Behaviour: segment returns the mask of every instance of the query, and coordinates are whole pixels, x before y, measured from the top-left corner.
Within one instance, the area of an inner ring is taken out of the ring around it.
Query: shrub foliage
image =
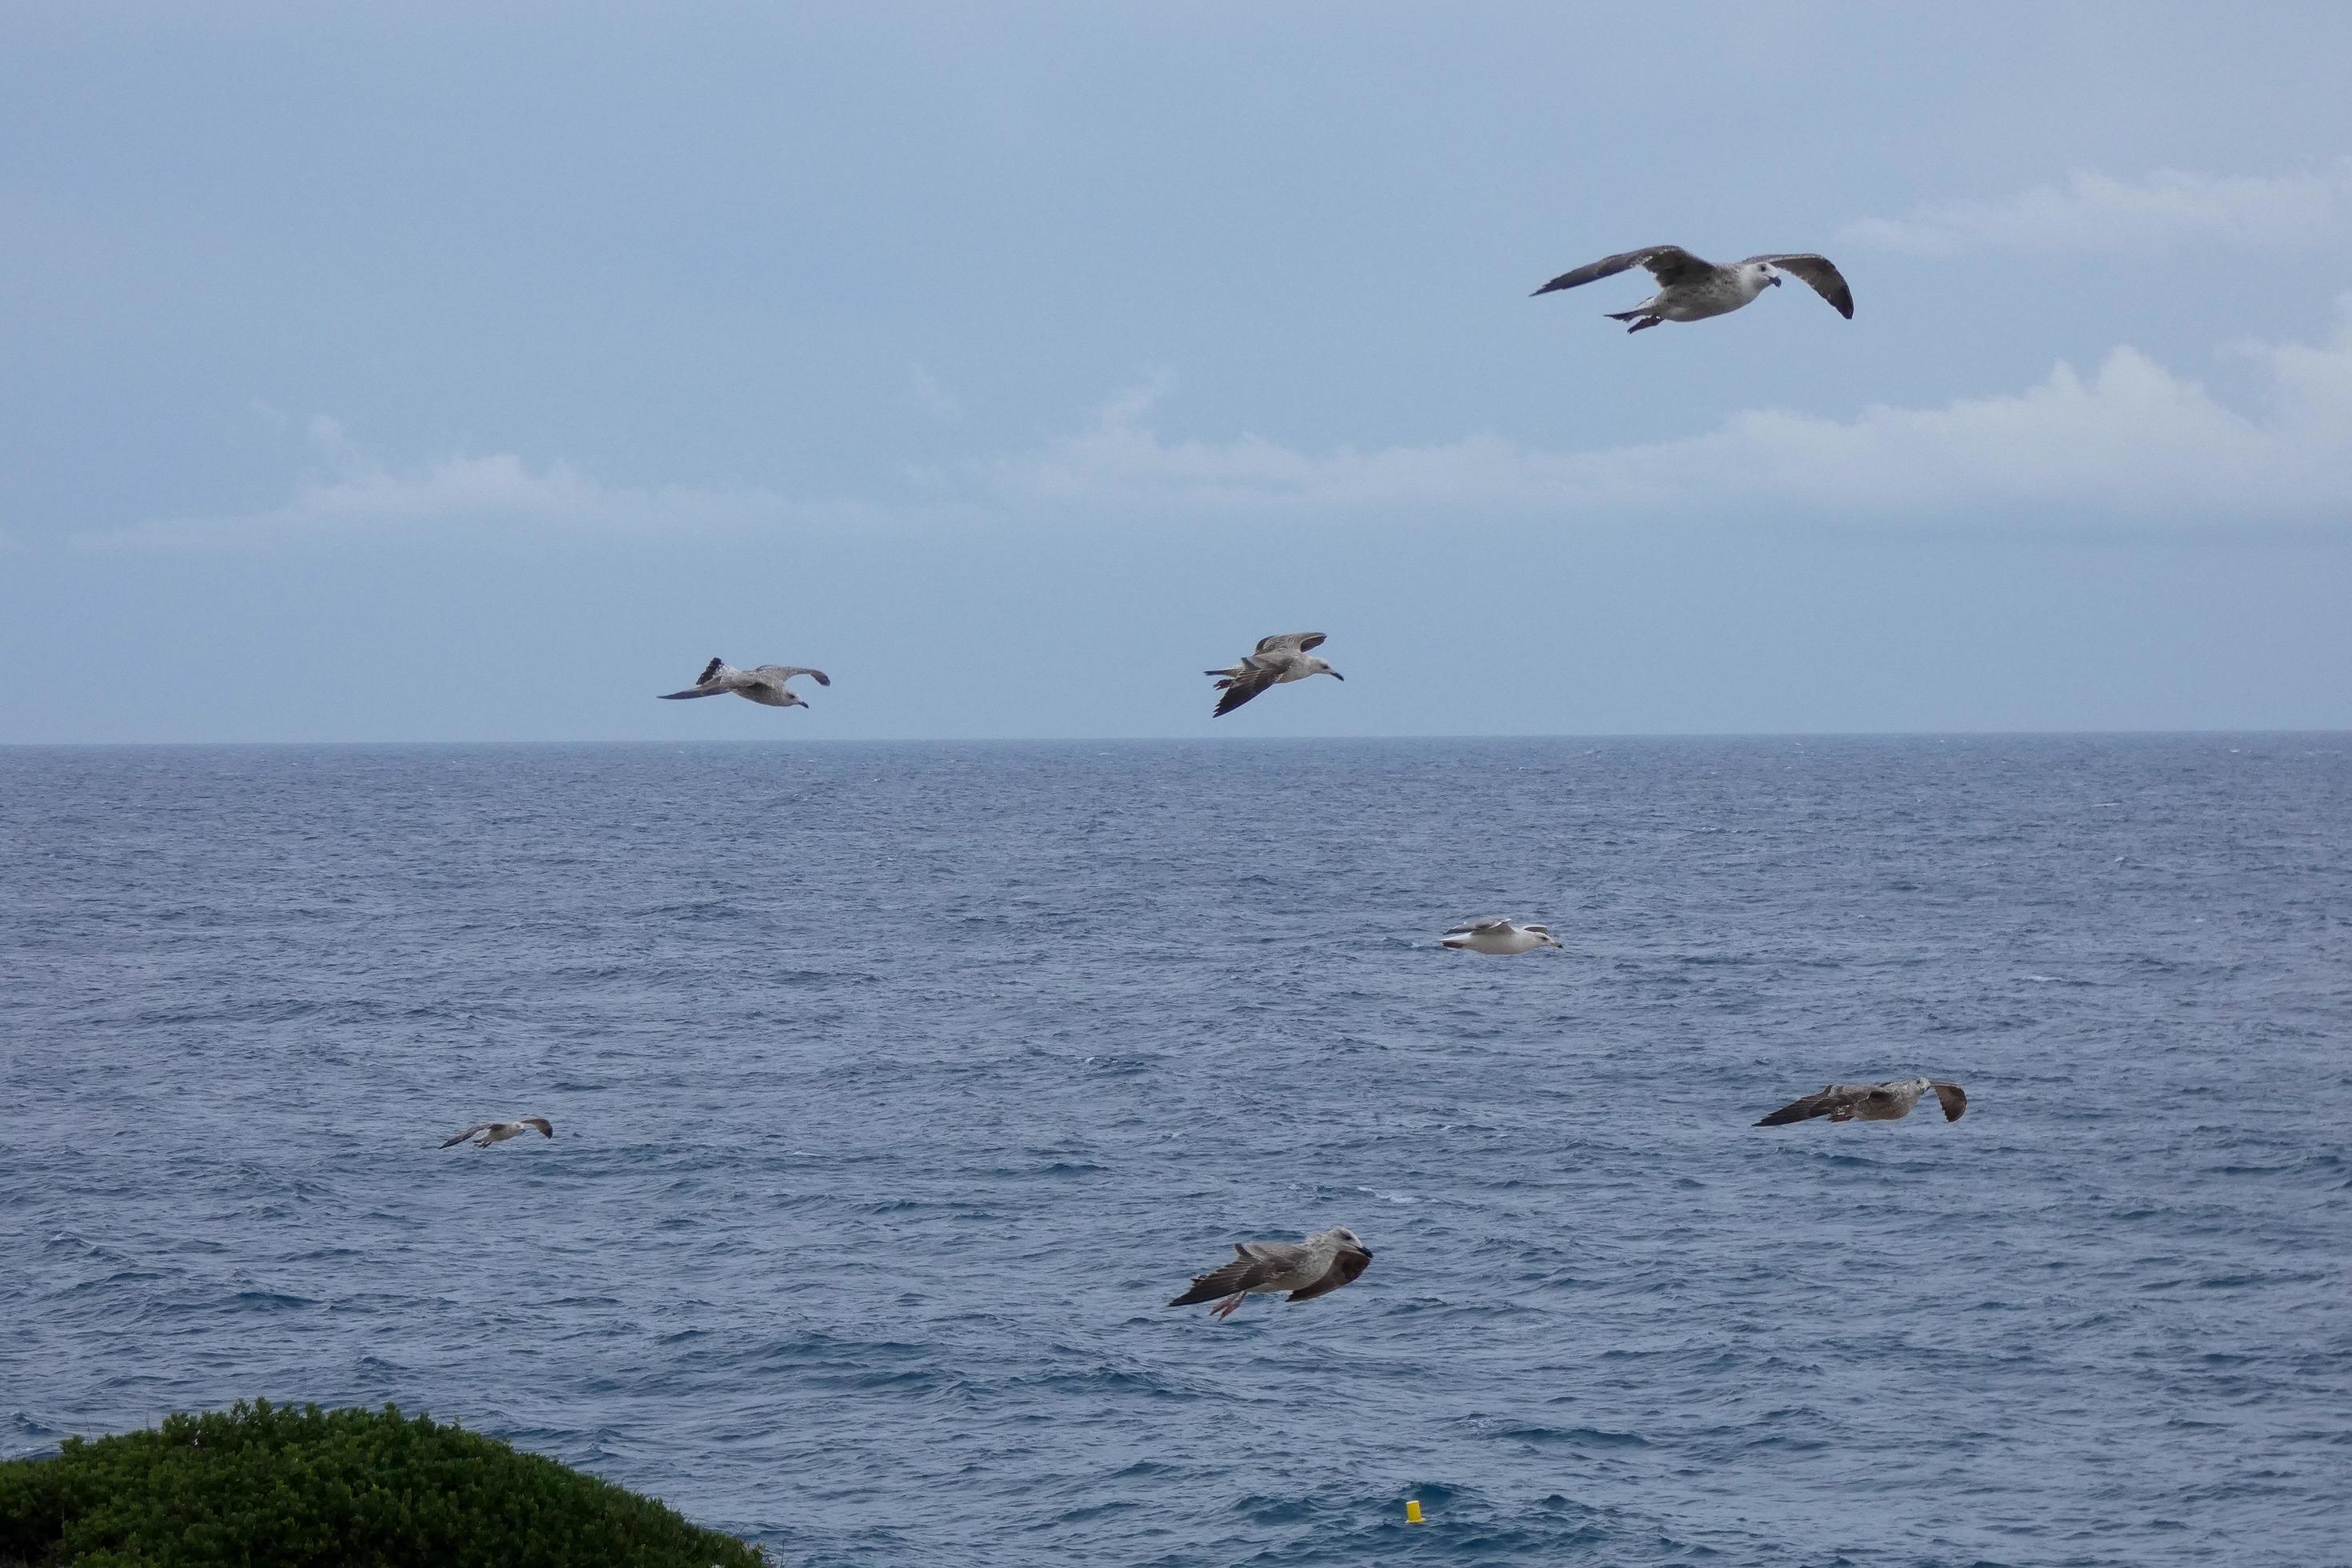
[[[742,1542],[693,1526],[663,1504],[490,1438],[397,1411],[275,1407],[259,1400],[222,1413],[170,1415],[159,1429],[85,1441],[68,1437],[58,1457],[0,1464],[0,1563],[101,1568],[138,1563],[197,1568],[218,1564],[370,1568],[422,1563],[507,1568],[750,1568],[766,1560]]]

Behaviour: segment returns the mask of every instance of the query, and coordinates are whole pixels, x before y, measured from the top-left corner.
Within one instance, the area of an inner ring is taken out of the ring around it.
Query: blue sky
[[[94,3],[0,10],[0,742],[1364,734],[2352,727],[2352,7],[1700,5],[1662,38],[1640,8],[1314,6],[151,5]],[[1532,300],[1544,279],[1611,250],[1672,240],[1711,257],[1819,247],[1845,268],[1859,305],[1850,324],[1797,287],[1721,321],[1627,336],[1600,315],[1642,298],[1641,275]],[[1205,669],[1270,631],[1309,627],[1349,679],[1281,690],[1212,725]],[[826,667],[811,710],[653,702],[713,656]]]

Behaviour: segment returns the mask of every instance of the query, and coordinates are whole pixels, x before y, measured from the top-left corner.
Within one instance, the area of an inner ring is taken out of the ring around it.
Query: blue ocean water
[[[647,1491],[794,1564],[2347,1563],[2352,1542],[2352,736],[0,751],[0,1454],[251,1396],[424,1408]],[[1229,1324],[1160,1305],[1240,1237],[1289,1236],[1349,1224],[1379,1255],[1358,1285],[1300,1307],[1255,1298]],[[1757,1115],[1827,1080],[1924,1072],[1969,1086],[1965,1120],[1759,1130]],[[1435,947],[1445,924],[1491,911],[1550,921],[1568,952],[1490,960]],[[467,1121],[537,1111],[559,1134],[482,1151],[436,1145]]]

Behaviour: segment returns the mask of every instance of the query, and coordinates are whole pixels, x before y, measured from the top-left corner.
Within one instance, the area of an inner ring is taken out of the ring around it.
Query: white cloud
[[[1840,241],[1929,256],[1991,251],[2073,253],[2147,247],[2194,240],[2266,249],[2311,249],[2352,234],[2352,157],[2327,169],[2281,176],[2219,176],[2161,170],[2137,183],[2079,170],[2063,185],[2042,185],[2000,200],[1931,203],[1898,218],[1874,218],[1848,225]]]
[[[1648,445],[1562,454],[1481,435],[1434,445],[1307,453],[1254,435],[1221,442],[1163,439],[1148,423],[1157,388],[1125,394],[1084,430],[1036,457],[987,464],[984,482],[1012,501],[1175,513],[1215,511],[1307,516],[1458,517],[1467,509],[1517,509],[1566,519],[1702,512],[1767,502],[1894,520],[2018,508],[2072,509],[2105,520],[2345,516],[2352,493],[2352,299],[2347,299],[2326,340],[2315,345],[2240,346],[2266,383],[2259,409],[2242,413],[2134,349],[2116,348],[2087,376],[2063,363],[2027,390],[1916,408],[1877,405],[1844,420],[1764,409],[1737,415],[1711,432]]]
[[[769,490],[611,485],[559,460],[534,464],[513,453],[446,457],[399,470],[371,458],[331,419],[313,418],[308,430],[321,468],[279,506],[247,515],[153,521],[80,538],[102,545],[233,543],[453,529],[534,528],[569,533],[739,532],[814,522],[1076,517],[1140,521],[1215,514],[1264,518],[1440,521],[1496,513],[1555,522],[1734,514],[1776,509],[1895,525],[1915,519],[2190,524],[2352,520],[2352,295],[2317,342],[2235,345],[2224,352],[2251,364],[2258,393],[2242,408],[2131,347],[2117,347],[2087,374],[2063,363],[2027,389],[1916,408],[1877,405],[1844,419],[1769,409],[1743,412],[1704,432],[1640,446],[1554,452],[1482,434],[1426,445],[1307,451],[1253,434],[1217,442],[1166,437],[1151,423],[1164,383],[1158,378],[1117,397],[1080,431],[1034,452],[936,472],[926,502],[807,502]]]

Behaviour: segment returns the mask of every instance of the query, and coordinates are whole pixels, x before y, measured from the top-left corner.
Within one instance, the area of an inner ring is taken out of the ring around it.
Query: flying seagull
[[[791,678],[803,675],[811,676],[820,686],[830,686],[829,677],[820,670],[807,668],[768,665],[741,669],[728,665],[719,658],[712,658],[691,689],[660,695],[663,700],[683,700],[716,696],[731,692],[761,704],[782,708],[808,705],[785,684]]]
[[[1908,1114],[1925,1093],[1932,1089],[1948,1121],[1958,1121],[1967,1110],[1967,1094],[1958,1085],[1922,1078],[1885,1083],[1830,1085],[1761,1118],[1755,1126],[1779,1126],[1824,1115],[1832,1121],[1898,1120]]]
[[[1665,321],[1691,321],[1727,313],[1749,303],[1768,286],[1780,286],[1781,270],[1801,278],[1849,321],[1854,313],[1851,289],[1835,266],[1822,255],[1807,253],[1764,254],[1726,266],[1709,263],[1675,246],[1655,246],[1614,255],[1562,274],[1535,291],[1536,295],[1577,287],[1640,266],[1652,272],[1660,288],[1651,299],[1629,311],[1608,313],[1609,319],[1633,322],[1628,331],[1638,331]]]
[[[1186,1306],[1216,1300],[1212,1316],[1229,1318],[1248,1294],[1288,1292],[1287,1300],[1296,1303],[1327,1294],[1356,1280],[1369,1265],[1374,1254],[1347,1227],[1333,1227],[1308,1237],[1303,1246],[1278,1242],[1235,1242],[1235,1259],[1194,1279],[1186,1292],[1167,1305]]]
[[[1563,950],[1561,944],[1552,938],[1548,926],[1540,924],[1519,925],[1504,917],[1487,917],[1451,928],[1441,940],[1444,948],[1496,955],[1517,955],[1546,946]]]
[[[1229,668],[1205,670],[1205,674],[1219,677],[1214,689],[1223,692],[1213,714],[1221,717],[1247,702],[1272,685],[1299,680],[1320,673],[1344,680],[1343,677],[1319,658],[1310,657],[1310,651],[1328,639],[1324,632],[1274,635],[1261,639],[1253,651]]]
[[[551,1122],[541,1117],[527,1117],[517,1120],[481,1122],[466,1128],[445,1141],[440,1146],[445,1149],[471,1138],[475,1139],[474,1147],[482,1148],[520,1136],[534,1128],[545,1137],[552,1139]]]

